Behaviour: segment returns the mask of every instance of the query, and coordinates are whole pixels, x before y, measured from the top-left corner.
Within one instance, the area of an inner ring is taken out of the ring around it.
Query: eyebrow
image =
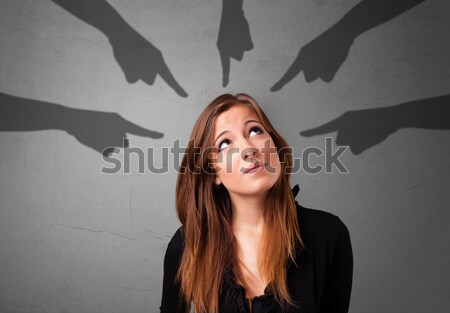
[[[215,144],[219,138],[220,137],[224,134],[230,131],[226,130],[224,131],[222,131],[216,138],[214,142]],[[245,125],[251,122],[255,122],[259,124],[261,124],[261,123],[255,120],[249,119],[251,120],[247,120],[244,124]]]

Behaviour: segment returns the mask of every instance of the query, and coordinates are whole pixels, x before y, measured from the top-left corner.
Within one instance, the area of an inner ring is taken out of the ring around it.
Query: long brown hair
[[[269,282],[268,288],[274,295],[277,302],[284,308],[289,305],[296,306],[289,295],[286,278],[286,263],[290,257],[293,261],[296,241],[303,245],[298,227],[296,206],[290,187],[290,169],[292,165],[292,155],[286,142],[273,127],[266,115],[252,97],[242,93],[234,96],[230,94],[221,95],[212,101],[201,114],[194,127],[180,167],[176,189],[176,207],[177,215],[181,223],[184,236],[184,251],[176,279],[181,283],[181,291],[188,304],[194,302],[195,313],[219,312],[219,294],[222,277],[227,266],[232,266],[234,272],[247,290],[248,286],[236,259],[237,244],[231,228],[232,212],[229,194],[223,185],[217,187],[214,182],[215,172],[210,166],[215,121],[218,115],[237,104],[244,104],[254,110],[266,131],[270,134],[275,144],[281,165],[280,177],[268,193],[267,205],[263,213],[264,224],[259,261],[259,269]]]

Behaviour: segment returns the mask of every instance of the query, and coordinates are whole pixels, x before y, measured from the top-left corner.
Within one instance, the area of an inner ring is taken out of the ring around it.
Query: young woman
[[[181,164],[176,191],[176,205],[177,215],[182,225],[175,233],[167,248],[164,261],[163,293],[160,311],[164,313],[189,312],[192,301],[196,313],[212,312],[237,313],[301,312],[309,313],[318,312],[339,313],[348,311],[352,282],[353,257],[349,234],[346,227],[338,217],[326,212],[302,207],[294,199],[298,191],[298,185],[291,192],[290,183],[290,171],[292,164],[292,154],[285,140],[279,135],[254,99],[244,94],[224,94],[212,101],[201,114],[195,125]]]

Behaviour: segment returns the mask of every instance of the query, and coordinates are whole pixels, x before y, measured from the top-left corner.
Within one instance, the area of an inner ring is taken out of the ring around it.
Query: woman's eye
[[[263,133],[262,129],[259,127],[255,127],[257,126],[253,127],[252,127],[249,132],[249,135],[252,136],[255,134],[259,134]]]
[[[230,140],[226,139],[222,141],[221,142],[218,147],[219,152],[226,148],[230,143]]]

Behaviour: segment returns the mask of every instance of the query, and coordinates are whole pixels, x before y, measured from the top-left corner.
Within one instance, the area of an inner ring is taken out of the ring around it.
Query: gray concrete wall
[[[245,92],[257,98],[283,137],[294,147],[297,159],[307,147],[325,148],[325,137],[332,137],[334,151],[340,146],[351,146],[339,158],[350,173],[296,173],[291,181],[302,189],[297,199],[305,206],[326,210],[340,216],[350,230],[354,254],[354,281],[350,312],[448,312],[450,305],[449,169],[449,157],[450,1],[424,1],[318,0],[302,1],[244,0],[240,14],[240,3],[228,3],[221,26],[222,3],[218,0],[184,1],[99,1],[34,0],[2,0],[0,6],[1,67],[0,136],[0,312],[158,312],[161,297],[163,258],[168,241],[179,225],[175,215],[174,198],[177,171],[171,166],[167,174],[139,173],[136,155],[131,155],[131,173],[104,174],[101,167],[111,167],[102,157],[103,148],[116,146],[115,159],[129,158],[121,145],[126,133],[131,147],[154,148],[155,165],[161,166],[163,147],[171,147],[177,138],[184,147],[197,116],[208,102],[223,92]],[[229,81],[223,73],[221,55],[225,66],[229,60]],[[324,157],[310,157],[314,164],[324,164]]]

